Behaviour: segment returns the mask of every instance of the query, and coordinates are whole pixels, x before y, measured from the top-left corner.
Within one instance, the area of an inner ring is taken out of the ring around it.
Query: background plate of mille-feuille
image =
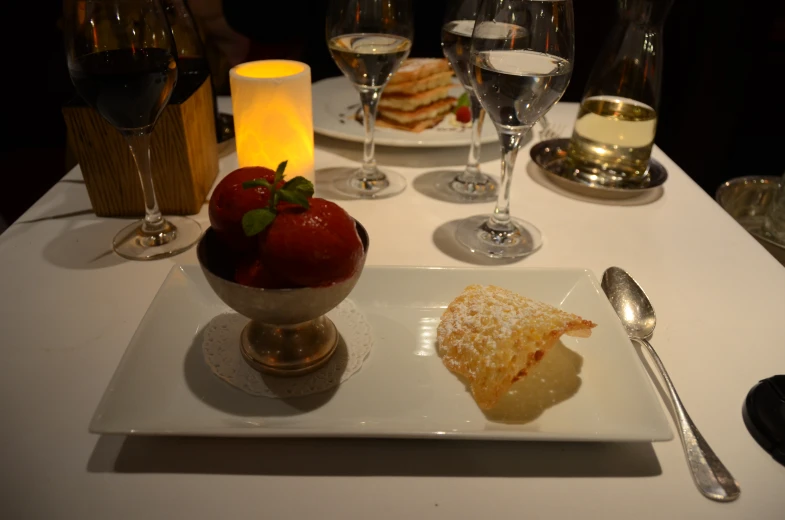
[[[349,297],[372,327],[373,347],[359,372],[330,391],[293,399],[277,399],[248,395],[213,375],[203,359],[202,344],[203,328],[217,315],[231,311],[216,297],[198,266],[175,266],[152,302],[111,381],[89,427],[92,432],[105,434],[258,437],[341,437],[416,438],[540,441],[669,441],[673,434],[662,404],[636,351],[593,274],[585,269],[549,269],[386,267],[367,266]],[[447,305],[470,284],[497,285],[596,322],[590,338],[563,337],[491,411],[481,411],[463,381],[445,368],[437,348],[437,326]]]
[[[321,80],[312,85],[314,131],[319,134],[348,141],[363,142],[365,136],[361,115],[362,111],[358,92],[344,76]],[[402,147],[438,147],[469,146],[471,137],[471,127],[456,122],[454,113],[450,111],[438,125],[418,133],[377,126],[375,130],[375,144]],[[483,144],[495,142],[498,138],[492,122],[486,117],[483,127],[481,140]],[[451,96],[458,98],[465,90],[456,80]]]

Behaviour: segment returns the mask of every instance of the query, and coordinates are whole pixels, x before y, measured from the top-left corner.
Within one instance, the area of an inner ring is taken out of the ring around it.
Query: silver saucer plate
[[[570,142],[570,138],[559,138],[539,142],[532,147],[530,153],[532,159],[547,175],[553,183],[567,190],[591,197],[598,197],[610,199],[622,199],[636,197],[651,192],[664,184],[668,176],[666,168],[652,157],[650,161],[648,182],[639,186],[609,187],[594,183],[588,183],[575,177],[575,171],[566,165],[567,151]]]

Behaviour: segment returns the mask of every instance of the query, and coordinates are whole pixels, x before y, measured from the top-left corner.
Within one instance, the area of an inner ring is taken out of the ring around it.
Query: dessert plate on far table
[[[89,426],[94,434],[219,436],[451,438],[501,440],[596,441],[661,441],[673,438],[661,404],[635,350],[592,273],[582,269],[412,268],[367,266],[349,297],[373,328],[374,345],[361,370],[333,391],[292,399],[275,399],[248,395],[214,376],[204,362],[201,342],[205,325],[218,315],[229,311],[211,289],[197,266],[176,266],[170,272],[139,326]],[[445,368],[436,350],[436,328],[446,305],[469,284],[494,284],[577,314],[598,324],[588,339],[564,337],[518,385],[507,406],[485,416],[467,391],[465,385]]]
[[[344,140],[363,143],[365,135],[363,124],[354,117],[361,109],[359,94],[347,79],[343,76],[320,80],[312,85],[314,130],[316,133]],[[436,127],[417,133],[377,126],[375,130],[375,144],[400,147],[440,147],[469,146],[471,131],[469,127],[458,126],[454,124],[454,115],[449,114]],[[491,121],[486,117],[483,127],[481,143],[485,144],[498,141],[496,130]],[[458,97],[463,93],[463,89],[457,82],[451,95]]]

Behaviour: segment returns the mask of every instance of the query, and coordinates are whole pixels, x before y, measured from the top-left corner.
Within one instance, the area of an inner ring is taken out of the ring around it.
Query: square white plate
[[[523,270],[367,267],[351,296],[373,328],[375,344],[362,369],[334,392],[287,400],[249,396],[215,377],[204,362],[201,345],[203,327],[215,316],[229,310],[212,292],[198,266],[180,266],[170,272],[138,328],[90,424],[91,432],[113,434],[227,436],[290,436],[450,438],[595,441],[660,441],[672,439],[671,429],[650,380],[595,277],[588,270],[540,269]],[[505,423],[491,420],[482,413],[461,381],[444,367],[435,349],[435,330],[445,306],[471,283],[495,284],[559,307],[598,323],[590,339],[562,338],[560,367],[574,367],[553,377],[571,381],[578,391],[532,415],[530,406],[522,416],[512,416],[529,422]]]

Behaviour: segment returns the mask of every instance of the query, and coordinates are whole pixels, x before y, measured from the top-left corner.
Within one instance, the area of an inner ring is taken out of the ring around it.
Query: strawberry
[[[461,106],[456,109],[455,115],[458,122],[463,123],[471,123],[471,112],[468,106]]]

